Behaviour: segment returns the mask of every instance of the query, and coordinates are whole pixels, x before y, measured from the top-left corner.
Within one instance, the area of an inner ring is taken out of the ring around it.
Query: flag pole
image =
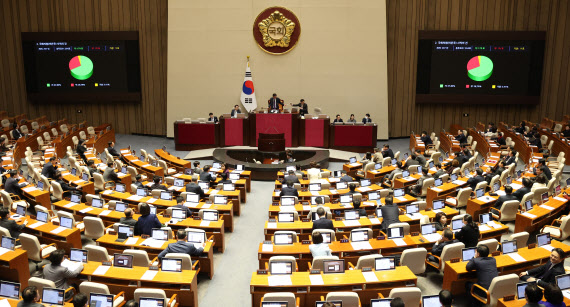
[[[250,56],[247,56],[248,68],[249,66],[249,60]]]

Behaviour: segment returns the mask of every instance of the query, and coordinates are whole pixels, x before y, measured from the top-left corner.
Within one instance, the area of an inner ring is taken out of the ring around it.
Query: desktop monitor
[[[512,184],[512,177],[510,176],[509,175],[506,179],[506,184],[508,185]]]
[[[50,288],[43,288],[42,295],[42,303],[44,304],[59,305],[63,306],[64,304],[64,289]]]
[[[474,169],[480,168],[479,167],[479,163],[475,163],[474,165]]]
[[[362,187],[366,187],[371,185],[371,181],[368,179],[362,179],[360,182],[360,186]]]
[[[351,233],[351,241],[354,242],[358,242],[367,241],[369,240],[368,231],[369,230],[352,230]]]
[[[430,223],[426,224],[422,224],[421,227],[421,234],[423,235],[427,235],[432,234],[437,232],[435,225],[435,223]]]
[[[464,176],[467,177],[471,174],[470,173],[468,169],[465,169],[464,172]]]
[[[133,237],[134,233],[134,226],[120,225],[118,227],[118,231],[117,231],[119,236],[122,236],[126,238],[129,237]]]
[[[271,275],[291,275],[292,273],[293,268],[292,267],[292,263],[287,261],[273,261],[275,262],[270,262],[270,266],[269,271]]]
[[[495,182],[493,186],[493,192],[496,192],[500,190],[500,184],[497,182]]]
[[[152,230],[151,237],[156,240],[168,241],[168,231],[167,229],[153,228]]]
[[[22,205],[17,205],[16,208],[16,214],[20,215],[21,216],[25,216],[26,214],[26,207]]]
[[[327,274],[344,273],[345,270],[344,259],[340,259],[342,260],[325,260],[323,261],[323,265],[324,269],[322,273]]]
[[[405,160],[407,160],[409,156],[409,154],[408,153],[404,153],[403,158]]]
[[[212,167],[213,168],[217,169],[221,169],[221,163],[217,162],[213,162]]]
[[[128,204],[123,202],[116,202],[115,209],[116,210],[114,211],[123,212],[128,208]]]
[[[463,219],[456,219],[451,221],[452,231],[458,231],[464,226]]]
[[[166,306],[164,298],[145,298],[141,297],[139,300],[139,307],[164,307]]]
[[[286,245],[293,244],[293,234],[281,233],[279,234],[275,234],[274,237],[274,244],[277,245]]]
[[[156,215],[157,209],[155,206],[149,204],[150,210],[150,214],[152,214]]]
[[[566,186],[569,187],[570,187],[570,178],[567,178],[566,181]]]
[[[422,166],[420,166],[422,165],[418,166],[416,173],[421,174],[422,172]]]
[[[549,199],[548,192],[546,192],[541,195],[541,199],[543,204],[547,202]]]
[[[468,261],[475,257],[476,248],[463,248],[462,251],[462,261]]]
[[[340,171],[333,171],[333,177],[342,177],[342,172]]]
[[[99,198],[93,198],[91,204],[92,207],[98,208],[102,208],[104,204],[103,200]]]
[[[380,218],[382,217],[382,211],[380,207],[378,208],[376,208],[376,215],[379,219]]]
[[[556,282],[558,286],[561,290],[565,290],[570,289],[570,274],[566,274],[562,275],[559,275],[554,278],[556,278]]]
[[[184,174],[187,175],[192,175],[193,173],[193,172],[192,168],[185,168],[184,170]]]
[[[63,216],[62,216],[58,219],[60,219],[60,226],[71,229],[73,228],[73,220],[70,218]]]
[[[539,247],[546,245],[549,245],[551,242],[551,238],[549,233],[545,233],[541,234],[538,234],[536,240],[538,248]]]
[[[163,271],[170,272],[182,272],[182,259],[170,258],[162,258],[161,266],[161,270]]]
[[[370,305],[372,307],[390,307],[390,306],[392,299],[390,298],[385,298],[381,299],[372,299]]]
[[[121,183],[116,183],[115,187],[115,191],[117,192],[124,193],[126,190],[125,185]]]
[[[243,165],[236,165],[236,170],[240,171],[244,171],[245,170],[245,166]]]
[[[374,170],[378,170],[382,168],[382,164],[380,163],[376,163],[374,168],[376,169]]]
[[[380,199],[380,193],[378,192],[370,192],[366,195],[368,195],[368,200],[371,201]]]
[[[81,203],[81,196],[78,194],[71,194],[70,198],[70,202],[75,203]]]
[[[278,217],[278,222],[282,223],[284,222],[289,223],[294,222],[294,213],[292,212],[279,212]]]
[[[349,183],[345,182],[340,181],[342,182],[337,182],[336,185],[336,189],[338,190],[342,189],[346,189],[348,188],[348,184]]]
[[[183,187],[184,185],[184,179],[176,178],[175,177],[173,184],[173,186],[179,187]]]
[[[36,214],[36,219],[41,222],[46,223],[48,218],[48,213],[43,211],[37,211]]]
[[[70,255],[69,260],[77,262],[86,263],[87,263],[87,258],[88,252],[87,250],[71,248],[70,251]]]
[[[147,190],[144,188],[137,188],[136,193],[137,196],[142,197],[146,197],[147,195]]]
[[[133,255],[128,255],[116,253],[115,252],[113,262],[113,266],[117,267],[128,268],[132,268],[133,264]]]
[[[284,301],[266,301],[261,303],[261,307],[288,307],[288,302]]]
[[[443,182],[441,178],[436,178],[438,179],[435,179],[434,183],[435,187],[439,187],[439,186],[443,185]]]
[[[439,298],[439,295],[431,295],[427,296],[422,296],[422,307],[442,307],[442,303],[441,305]]]
[[[152,160],[151,162],[150,160],[150,165],[154,167],[158,167],[158,161],[154,160]]]
[[[122,166],[121,169],[121,173],[126,174],[128,173],[127,167],[126,166]]]
[[[445,206],[444,200],[434,200],[433,203],[433,210],[439,210],[444,208]]]
[[[333,301],[328,301],[328,302],[333,304],[334,307],[343,307],[342,302],[343,301],[337,300]],[[315,303],[315,307],[323,307],[326,302],[324,301],[316,301]]]
[[[14,299],[19,299],[20,285],[20,283],[17,283],[5,281],[0,281],[0,297],[4,297]]]
[[[187,210],[185,209],[175,209],[173,208],[171,212],[172,213],[171,215],[173,219],[186,219],[187,217]]]
[[[394,197],[401,197],[405,195],[405,193],[404,189],[394,189],[393,192],[394,193]]]
[[[561,185],[557,185],[555,188],[554,193],[553,195],[557,195],[561,194]]]
[[[5,236],[2,236],[1,241],[1,247],[10,250],[14,250],[15,248],[16,239],[14,238],[9,237]]]
[[[281,205],[284,206],[294,206],[295,204],[295,197],[293,196],[282,196],[281,199]]]
[[[532,200],[527,200],[524,205],[524,209],[525,211],[529,211],[533,209],[533,205]]]
[[[224,183],[223,186],[223,191],[235,191],[235,185],[232,183]]]
[[[452,182],[457,180],[458,179],[458,175],[454,173],[453,172],[450,176],[450,179]]]
[[[113,303],[114,295],[110,294],[92,293],[90,293],[89,307],[113,307]]]
[[[440,164],[444,161],[443,157],[439,157],[439,162]]]
[[[475,190],[477,199],[478,198],[484,196],[485,191],[484,188],[480,188]]]
[[[517,243],[514,239],[513,241],[506,241],[502,242],[501,247],[502,245],[502,250],[503,254],[516,253],[518,249],[517,248]]]
[[[375,258],[375,270],[378,271],[391,270],[395,269],[395,258],[393,257],[377,257],[379,258]]]
[[[77,169],[76,168],[72,168],[71,170],[71,174],[74,176],[78,175],[77,174]]]
[[[82,180],[87,181],[89,181],[89,175],[87,173],[83,173],[82,176]]]
[[[202,189],[207,191],[208,189],[209,191],[210,186],[209,188],[209,183],[204,181],[198,181],[198,184]]]
[[[296,172],[294,171],[296,171],[296,167],[294,166],[286,166],[286,170],[287,172],[292,171]]]
[[[492,220],[492,214],[490,213],[483,213],[479,215],[480,224],[486,224]]]
[[[402,177],[405,178],[410,176],[410,172],[408,170],[404,170],[402,173]]]
[[[189,194],[186,194],[186,202],[195,203],[199,203],[200,197],[198,194],[191,193],[187,193]]]
[[[406,212],[407,214],[411,214],[418,213],[419,211],[419,205],[417,204],[408,204],[410,205],[406,205]]]
[[[397,164],[397,159],[392,159],[391,162],[392,167],[393,166]]]
[[[404,236],[404,228],[402,227],[395,227],[391,228],[388,228],[388,239],[394,239],[403,238]]]
[[[221,195],[215,195],[214,198],[214,204],[219,205],[223,205],[227,204],[227,196]]]
[[[356,163],[357,162],[357,158],[355,157],[350,157],[349,159],[349,163]]]
[[[432,161],[430,161],[428,165],[428,166],[430,169],[434,167],[434,162]]]
[[[321,191],[321,183],[310,183],[309,186],[309,191]]]
[[[161,191],[160,194],[160,198],[161,200],[165,200],[169,201],[172,200],[172,193],[169,191]]]
[[[240,180],[240,174],[238,173],[230,173],[229,175],[229,179],[232,180]]]
[[[202,219],[208,221],[218,221],[219,216],[217,211],[209,210],[204,210]]]
[[[345,213],[345,217],[344,215],[345,220],[355,220],[359,219],[359,215],[357,211],[355,210],[347,210],[343,213]]]
[[[42,182],[41,180],[37,182],[37,186],[36,187],[41,190],[45,189],[44,188],[44,185],[43,180]],[[88,181],[87,179],[86,181]]]
[[[526,298],[526,293],[525,291],[527,286],[529,285],[536,284],[535,280],[534,282],[523,282],[517,283],[516,290],[517,288],[517,299],[521,300]]]
[[[202,243],[206,242],[206,233],[204,232],[191,231],[187,231],[187,241],[191,243]]]
[[[321,234],[323,238],[323,243],[330,244],[332,242],[331,237],[331,233],[325,232],[327,233],[321,233]]]
[[[353,199],[353,195],[351,194],[342,194],[344,195],[340,195],[340,203],[352,203]]]

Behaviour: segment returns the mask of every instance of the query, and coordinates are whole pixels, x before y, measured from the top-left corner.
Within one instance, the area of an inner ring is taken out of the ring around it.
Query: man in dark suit
[[[516,163],[516,152],[515,150],[511,150],[509,154],[505,159],[505,166],[507,166],[511,164]]]
[[[417,161],[417,155],[414,153],[413,153],[409,156],[408,160],[405,161],[405,165],[404,166],[406,169],[410,167],[411,166],[416,165],[420,165],[420,163],[421,162]]]
[[[425,146],[430,145],[433,143],[431,139],[427,134],[427,131],[422,131],[421,137],[421,141],[423,142]]]
[[[461,144],[467,143],[467,139],[462,130],[458,130],[458,135],[454,138]]]
[[[191,217],[192,216],[192,212],[188,207],[184,206],[185,200],[185,198],[181,196],[177,196],[176,199],[177,204],[172,207],[172,208],[181,209],[186,211],[186,215],[187,217]]]
[[[546,165],[546,163],[544,159],[539,159],[536,168],[533,169],[534,176],[535,175],[537,175],[537,169],[539,169],[540,168],[549,181],[550,180],[552,179],[552,174],[550,170]]]
[[[370,116],[370,114],[368,113],[366,113],[364,119],[363,117],[362,121],[364,124],[369,123],[371,123],[372,122]]]
[[[382,153],[383,157],[391,157],[389,158],[394,159],[394,155],[393,151],[389,148],[389,144],[384,144],[383,146]]]
[[[559,248],[554,248],[551,252],[549,261],[545,264],[539,267],[520,273],[520,279],[524,281],[530,281],[528,282],[537,281],[538,285],[544,288],[549,284],[556,284],[555,276],[565,274],[564,263],[564,259],[565,255],[563,250]]]
[[[507,186],[504,187],[505,195],[500,196],[497,200],[494,205],[494,208],[500,210],[503,203],[509,201],[513,200],[517,200],[516,196],[512,194],[513,190],[513,188],[512,187],[507,185]]]
[[[473,177],[468,179],[467,181],[467,185],[469,185],[472,189],[474,192],[476,187],[479,182],[485,181],[484,177],[482,176],[483,172],[483,170],[479,168],[477,168],[476,171],[476,176]]]
[[[299,197],[299,195],[297,189],[294,188],[294,183],[290,181],[286,181],[286,186],[282,188],[280,195],[281,196],[294,196]]]
[[[10,220],[10,212],[8,208],[6,208],[2,207],[1,209],[0,207],[0,227],[2,227],[6,229],[10,232],[10,237],[14,238],[18,238],[22,230],[28,222],[27,220],[22,223],[23,224],[19,224],[14,220]],[[332,221],[331,224],[332,226]]]
[[[503,134],[502,132],[498,132],[498,137],[496,141],[499,146],[505,146],[506,144],[506,139],[505,139]]]
[[[116,182],[120,182],[120,179],[115,171],[113,167],[113,162],[111,161],[107,163],[107,167],[104,172],[103,174],[103,178],[105,182],[110,181]]]
[[[54,155],[53,157],[50,158],[48,163],[45,164],[42,170],[42,175],[50,179],[55,179],[56,171],[57,171],[54,165],[56,159]]]
[[[505,170],[504,165],[504,161],[499,161],[498,165],[497,166],[494,171],[490,172],[491,173],[486,174],[485,179],[489,185],[492,179],[492,178],[498,175],[499,177]]]
[[[187,234],[185,230],[179,229],[176,234],[178,241],[174,243],[169,244],[166,249],[159,254],[158,258],[162,259],[169,253],[180,253],[187,254],[191,256],[199,256],[203,251],[206,244],[204,243],[201,244],[201,247],[197,248],[191,243],[186,242]]]
[[[298,107],[300,108],[299,112],[301,117],[309,113],[308,110],[308,105],[306,104],[304,99],[302,99],[301,98],[300,103],[296,104],[292,104],[290,105]]]
[[[416,161],[418,161],[419,165],[423,166],[424,168],[427,163],[427,160],[425,156],[420,152],[422,151],[418,149],[415,151],[416,157]]]
[[[385,232],[391,224],[400,222],[399,217],[399,209],[398,205],[394,204],[393,201],[393,197],[390,195],[385,197],[385,205],[380,207],[381,209],[383,220],[381,225],[381,229]]]
[[[350,176],[346,174],[348,173],[344,170],[342,170],[341,173],[342,175],[340,179],[341,182],[352,182],[355,180]]]
[[[326,216],[326,212],[324,208],[323,207],[319,207],[316,211],[317,215],[318,215],[319,219],[315,221],[313,221],[313,230],[318,229],[329,229],[334,231],[335,230],[332,221],[327,219]]]
[[[110,141],[112,142],[108,142],[108,146],[107,150],[111,156],[112,155],[114,157],[119,157],[120,155],[114,147],[115,146],[114,142]]]
[[[133,217],[133,210],[130,208],[126,208],[124,211],[125,217],[121,217],[119,221],[120,224],[124,224],[130,226],[135,226],[137,221]]]
[[[135,177],[135,180],[134,185],[138,188],[144,188],[144,186],[142,182],[142,176],[139,174],[138,173]]]
[[[12,131],[12,137],[14,141],[17,141],[22,135],[18,128],[19,128],[17,123],[15,121],[12,126],[13,130]]]
[[[20,178],[20,176],[16,170],[11,170],[9,174],[10,174],[10,178],[7,179],[4,187],[6,192],[16,195],[22,198],[23,196],[22,188],[26,186],[25,182],[21,184],[18,183]]]
[[[160,183],[161,177],[157,176],[156,175],[153,179],[153,183],[150,187],[151,190],[168,190],[168,188]]]
[[[468,262],[466,266],[467,271],[475,271],[477,276],[477,284],[483,288],[488,289],[494,277],[498,276],[497,266],[496,263],[496,259],[492,257],[488,257],[489,253],[489,249],[485,244],[477,246],[475,257]],[[474,283],[470,281],[466,283],[466,287],[467,293],[471,293],[471,290]],[[477,301],[471,296],[472,305],[478,305]],[[487,295],[482,294],[483,297]]]
[[[218,123],[218,118],[215,116],[214,115],[212,112],[209,113],[208,122],[211,122]]]
[[[438,179],[441,176],[445,174],[446,174],[445,170],[444,170],[439,162],[436,162],[434,165],[436,171],[433,175],[434,179]]]
[[[63,180],[61,172],[58,172],[56,175],[55,183],[56,181],[60,186],[63,192],[64,192],[64,196],[70,195],[71,191],[79,191],[81,190],[81,186],[75,187],[69,184]]]
[[[341,114],[337,114],[334,121],[332,122],[335,123],[343,123],[343,121],[340,115]]]
[[[205,194],[202,188],[198,185],[197,180],[198,179],[194,176],[192,176],[192,181],[186,185],[186,192],[190,192],[193,193],[200,195],[200,198],[202,198],[206,195]]]
[[[215,183],[216,179],[216,177],[209,173],[209,171],[211,167],[210,165],[206,165],[205,167],[204,165],[203,171],[204,172],[200,173],[199,177],[201,181],[209,182],[210,186]]]
[[[273,97],[268,100],[268,106],[269,110],[279,110],[279,105],[283,106],[284,105],[283,101],[279,98],[278,98],[276,93],[275,93],[271,96]]]
[[[237,117],[237,114],[241,114],[241,109],[240,111],[239,105],[235,105],[233,110],[231,112],[231,117]]]
[[[514,192],[513,194],[517,199],[518,201],[522,201],[523,196],[526,194],[531,192],[532,182],[529,178],[525,177],[522,180],[523,187]]]
[[[432,248],[431,252],[432,255],[429,256],[428,255],[428,260],[432,261],[437,262],[436,258],[432,256],[433,255],[439,257],[441,256],[444,247],[447,245],[458,242],[457,240],[453,239],[453,233],[450,229],[446,228],[443,232],[442,236],[435,244]]]
[[[284,184],[289,181],[295,183],[300,183],[299,179],[298,178],[293,170],[289,170],[288,173],[284,178],[281,183]]]

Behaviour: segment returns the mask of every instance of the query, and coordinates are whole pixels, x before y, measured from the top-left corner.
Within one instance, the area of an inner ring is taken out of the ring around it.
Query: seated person
[[[424,167],[423,169],[422,167],[422,176],[418,179],[417,183],[410,188],[410,194],[414,194],[412,195],[417,196],[421,195],[422,191],[422,187],[425,180],[427,179],[434,178],[429,173],[429,169]]]
[[[57,157],[54,156],[50,157],[49,162],[44,165],[42,170],[41,174],[47,178],[51,179],[55,179],[55,176],[57,171],[55,165],[56,158]]]
[[[142,176],[139,174],[138,173],[135,177],[135,180],[134,185],[138,188],[144,188],[144,186],[142,180]]]
[[[140,207],[140,213],[141,215],[135,225],[134,230],[134,235],[152,235],[152,228],[160,228],[163,226],[160,222],[155,214],[151,214],[150,206],[146,203],[142,203]]]
[[[356,189],[357,185],[354,183],[350,183],[348,186],[349,190],[346,194],[351,194],[360,193],[356,191]]]
[[[485,133],[490,133],[492,134],[497,133],[497,129],[494,124],[495,123],[490,122],[489,124],[488,122],[488,126],[486,130],[485,129]]]
[[[419,167],[420,163],[417,159],[417,157],[416,153],[412,153],[405,162],[404,168],[409,169],[410,166],[417,165],[418,165]],[[425,160],[425,157],[424,158]],[[423,168],[423,165],[422,166]]]
[[[183,229],[179,229],[176,234],[177,242],[169,244],[166,249],[159,253],[158,258],[161,259],[165,257],[169,253],[181,253],[196,257],[201,255],[205,247],[206,243],[202,243],[200,247],[196,248],[193,243],[187,243],[187,232]]]
[[[415,149],[416,158],[416,162],[417,160],[422,167],[422,168],[426,166],[427,162],[427,160],[425,156],[421,153],[421,150],[417,149],[416,151]]]
[[[233,181],[228,179],[228,174],[230,173],[226,172],[224,172],[220,175],[221,179],[218,183],[220,184],[229,183],[233,183],[231,182]]]
[[[508,185],[504,187],[505,195],[500,196],[497,200],[494,205],[494,208],[500,210],[503,203],[509,201],[513,200],[517,200],[516,196],[512,195],[513,189],[511,186]]]
[[[382,153],[383,157],[390,157],[392,159],[396,158],[395,157],[393,151],[389,148],[389,144],[384,144],[383,146]]]
[[[332,256],[331,251],[328,245],[329,244],[323,243],[323,236],[319,233],[317,232],[312,236],[313,244],[310,245],[309,248],[311,252],[313,259],[318,256]]]
[[[193,173],[195,174],[199,174],[203,171],[202,170],[200,167],[200,162],[198,161],[194,161],[193,165],[194,165]]]
[[[447,168],[446,172],[450,175],[452,174],[455,169],[459,168],[459,161],[455,159],[453,161],[452,159],[451,165]]]
[[[197,182],[197,176],[192,176],[192,180],[186,186],[186,192],[194,193],[200,195],[200,199],[201,198],[205,197],[205,193],[202,188],[201,188]]]
[[[334,123],[343,123],[343,121],[340,115],[341,114],[337,114],[333,122]]]
[[[493,278],[498,276],[496,260],[494,257],[489,257],[489,247],[483,244],[476,247],[475,257],[470,260],[466,265],[467,271],[475,271],[477,276],[477,284],[483,288],[488,290]],[[465,285],[466,292],[470,295],[472,287],[474,283],[468,280]],[[475,298],[471,297],[472,306],[478,305],[478,302]],[[482,291],[476,290],[480,296],[485,297],[486,295]]]
[[[466,248],[473,247],[477,246],[480,235],[479,227],[473,220],[472,216],[469,214],[465,214],[463,217],[463,221],[464,225],[459,232],[455,233],[455,238],[461,242],[464,243]]]
[[[451,292],[447,290],[441,290],[439,293],[439,300],[442,307],[452,307],[453,301],[453,297]]]
[[[427,149],[427,145],[429,145],[433,144],[433,142],[430,137],[429,135],[428,137],[427,131],[422,131],[421,136],[420,138],[422,142],[423,142]]]
[[[499,162],[492,172],[488,173],[485,177],[485,181],[490,184],[492,178],[498,175],[499,177],[505,170],[504,165],[504,161],[499,161]]]
[[[13,194],[18,196],[22,199],[23,197],[23,193],[22,188],[23,188],[27,185],[25,182],[19,183],[20,177],[21,177],[18,172],[17,170],[13,169],[9,171],[10,178],[6,179],[6,181],[4,187],[5,191],[11,194]]]
[[[359,217],[367,217],[367,214],[365,209],[360,207],[361,205],[361,200],[357,199],[355,200],[353,200],[353,204],[354,210],[358,211]]]
[[[356,123],[355,116],[354,114],[351,114],[349,120],[346,121],[349,123]]]
[[[312,230],[319,229],[326,229],[335,230],[333,224],[333,222],[326,217],[326,211],[323,206],[316,209],[317,216],[320,218],[318,220],[314,221],[313,222]],[[318,201],[322,198],[317,198]]]
[[[307,169],[307,176],[309,180],[309,182],[313,182],[317,181],[321,179],[321,170],[319,164],[314,161],[311,161],[310,163],[310,167],[311,168]]]
[[[86,162],[88,161],[86,156],[85,155],[86,150],[87,152],[87,148],[83,145],[85,144],[85,140],[80,139],[76,148],[76,153],[81,157],[84,162]]]
[[[208,120],[206,121],[211,122],[218,123],[218,118],[215,116],[214,115],[211,111],[209,114]]]
[[[533,184],[531,180],[529,178],[525,177],[521,179],[523,180],[522,181],[523,187],[514,192],[513,194],[519,202],[522,201],[523,196],[526,194],[531,192],[531,189]]]
[[[565,274],[564,263],[565,254],[563,250],[559,248],[554,248],[551,252],[549,261],[543,265],[519,274],[520,280],[529,282],[536,281],[539,286],[544,288],[549,284],[555,284],[556,282],[555,277],[558,275]]]
[[[290,181],[286,181],[286,186],[282,188],[280,195],[281,196],[294,196],[299,197],[298,191],[295,187],[294,189],[294,183]]]
[[[539,302],[539,303],[544,305],[546,307],[566,307],[566,304],[564,302],[564,297],[561,290],[557,285],[553,284],[548,284],[544,289],[544,299]]]
[[[82,293],[76,293],[73,298],[72,302],[74,307],[87,307],[90,306],[86,303],[88,303],[88,296]]]
[[[547,179],[545,175],[539,172],[537,176],[535,177],[535,181],[533,185],[532,184],[531,192],[535,192],[534,191],[539,188],[546,187],[547,181]]]
[[[87,165],[88,170],[91,177],[92,178],[93,178],[95,173],[100,173],[98,169],[95,165],[95,164],[94,160],[88,160]]]
[[[66,289],[70,287],[68,283],[68,279],[77,277],[83,269],[83,264],[81,263],[73,270],[69,270],[67,267],[61,266],[66,251],[62,249],[58,249],[49,255],[50,264],[45,265],[43,270],[44,278],[45,279],[52,281],[55,283],[56,288],[62,289]],[[67,293],[72,294],[72,291]]]
[[[22,224],[18,224],[15,220],[11,220],[10,217],[10,211],[9,209],[5,207],[1,207],[0,210],[0,227],[4,228],[10,232],[10,237],[17,239],[19,236],[21,232],[25,227],[25,224],[26,226],[28,222],[26,219]]]
[[[543,297],[543,291],[535,284],[528,284],[525,289],[525,298],[527,302],[523,307],[545,307],[545,305],[539,303]]]
[[[271,110],[279,110],[281,105],[282,108],[284,105],[283,100],[282,100],[279,98],[278,98],[276,93],[275,93],[271,96],[273,97],[268,100],[268,109]]]
[[[472,188],[473,191],[475,191],[476,187],[479,182],[481,182],[485,181],[484,177],[481,175],[483,175],[483,171],[481,168],[477,168],[476,171],[476,176],[473,177],[468,179],[467,181],[467,185]]]
[[[385,205],[381,206],[381,210],[383,219],[381,226],[381,229],[386,233],[387,229],[391,224],[400,222],[399,217],[399,213],[400,213],[398,205],[393,203],[393,196],[389,195],[385,197]]]
[[[405,304],[402,298],[400,297],[396,297],[390,301],[390,307],[405,307]],[[331,302],[331,307],[335,307],[334,306]],[[322,306],[325,307],[330,307],[328,306]]]
[[[453,243],[457,243],[457,240],[453,239],[453,232],[449,229],[444,229],[443,232],[442,236],[435,244],[432,248],[431,253],[432,254],[428,256],[428,260],[434,262],[438,262],[436,258],[432,256],[435,256],[440,257],[442,253],[445,246]]]
[[[68,184],[63,180],[61,172],[57,172],[55,182],[57,182],[61,187],[64,196],[70,195],[72,191],[81,191],[81,186],[75,187]]]
[[[182,209],[186,211],[186,215],[187,217],[191,217],[192,216],[192,212],[188,207],[184,206],[185,200],[185,198],[181,196],[177,196],[176,199],[177,204],[171,208]]]
[[[215,183],[216,179],[216,177],[209,173],[211,167],[210,165],[206,165],[205,167],[204,165],[203,171],[204,172],[200,173],[199,177],[201,181],[209,182],[210,186]]]
[[[455,138],[455,140],[459,141],[460,144],[463,144],[467,143],[467,139],[462,130],[458,130],[458,134]]]
[[[133,210],[130,208],[126,208],[124,211],[125,217],[121,217],[119,221],[120,224],[124,224],[130,226],[135,226],[137,221],[133,217]]]
[[[108,144],[107,150],[111,156],[116,157],[120,157],[120,155],[118,151],[114,148],[115,144],[113,141],[109,141]]]
[[[515,165],[516,163],[516,152],[515,150],[511,150],[509,153],[509,155],[505,158],[505,162],[504,165],[507,166],[514,163]]]
[[[446,172],[445,170],[444,170],[439,162],[438,162],[434,164],[436,171],[433,175],[433,178],[436,179],[437,179],[447,173]]]
[[[154,176],[153,181],[153,183],[150,187],[151,190],[168,190],[168,188],[164,185],[160,183],[161,179],[162,178],[158,176]]]
[[[231,117],[237,117],[237,114],[241,114],[241,109],[240,111],[239,105],[235,105],[231,112]]]
[[[38,290],[36,286],[27,286],[21,293],[22,300],[18,302],[17,306],[15,307],[44,307],[44,305],[40,303],[40,295]]]
[[[547,180],[551,180],[552,178],[552,174],[550,170],[546,165],[546,163],[545,159],[539,159],[539,160],[536,167],[533,170],[534,175],[538,175],[536,171],[540,169],[545,176],[546,176]]]
[[[442,212],[438,212],[435,217],[434,219],[435,225],[437,231],[442,231],[446,228],[448,228],[447,223],[448,219],[446,213]]]
[[[385,183],[389,185],[391,185],[392,182],[397,174],[401,174],[403,171],[404,167],[400,161],[399,160],[396,164],[396,168],[386,176],[385,177]]]
[[[286,156],[286,163],[294,163],[295,161],[295,159],[293,157],[291,153],[287,153]]]
[[[566,129],[561,132],[564,137],[566,138],[570,138],[570,125],[566,125],[565,128]]]
[[[372,121],[370,117],[370,114],[368,113],[366,113],[364,118],[362,120],[363,124],[369,123],[373,122]]]
[[[133,299],[132,299],[128,301],[127,301],[125,305],[122,307],[139,307],[138,303]]]
[[[506,146],[506,138],[504,138],[504,134],[502,132],[498,132],[498,136],[496,141],[499,146]]]
[[[290,181],[294,183],[300,183],[299,178],[295,175],[295,171],[291,170],[290,169],[287,173],[287,175],[285,175],[283,180],[280,182],[283,184],[287,182],[288,181]]]
[[[341,173],[342,175],[340,179],[340,182],[352,182],[355,180],[350,176],[346,174],[348,173],[344,170],[341,170]]]
[[[111,181],[116,183],[121,181],[114,169],[112,160],[111,162],[110,160],[108,163],[107,161],[107,167],[104,172],[103,174],[103,178],[105,182]]]

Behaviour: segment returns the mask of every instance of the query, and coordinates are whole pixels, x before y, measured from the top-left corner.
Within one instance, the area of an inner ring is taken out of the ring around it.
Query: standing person
[[[135,225],[134,230],[135,235],[152,235],[152,228],[160,228],[163,226],[160,222],[155,214],[151,214],[150,206],[143,202],[140,206],[140,213],[141,215]]]
[[[283,100],[282,100],[279,98],[278,98],[276,93],[274,93],[270,99],[268,101],[268,107],[270,111],[276,110],[279,111],[279,105],[284,106]]]
[[[237,117],[237,114],[241,114],[241,109],[240,111],[239,105],[235,105],[231,112],[231,117]]]
[[[211,122],[218,123],[218,118],[215,116],[214,115],[212,112],[209,113],[208,122]],[[233,110],[232,111],[233,113]]]
[[[369,113],[366,113],[364,118],[362,120],[363,124],[370,123],[372,122],[371,118]]]
[[[291,106],[295,106],[300,108],[299,112],[300,116],[303,116],[309,113],[308,110],[308,105],[306,104],[304,99],[300,99],[300,102],[297,104],[292,104],[291,102]]]
[[[381,229],[385,232],[386,232],[390,225],[394,223],[398,223],[400,222],[399,217],[399,209],[398,205],[394,204],[393,201],[393,196],[389,195],[385,197],[385,205],[380,207],[381,209],[383,220],[381,225]]]
[[[459,232],[455,233],[455,238],[459,240],[460,242],[464,243],[466,248],[475,247],[477,246],[480,235],[479,227],[473,220],[472,216],[469,214],[464,214],[463,221],[464,225]]]
[[[470,260],[466,265],[467,271],[475,271],[477,276],[477,284],[485,289],[489,290],[488,289],[492,281],[498,274],[497,268],[496,259],[492,257],[489,257],[489,249],[486,245],[482,244],[482,245],[477,246],[475,257]],[[466,288],[466,292],[470,294],[474,283],[470,281],[465,284]],[[475,298],[471,297],[472,305],[479,305],[479,302]],[[480,292],[479,290],[475,289],[476,292]],[[486,296],[484,293],[480,296]]]

